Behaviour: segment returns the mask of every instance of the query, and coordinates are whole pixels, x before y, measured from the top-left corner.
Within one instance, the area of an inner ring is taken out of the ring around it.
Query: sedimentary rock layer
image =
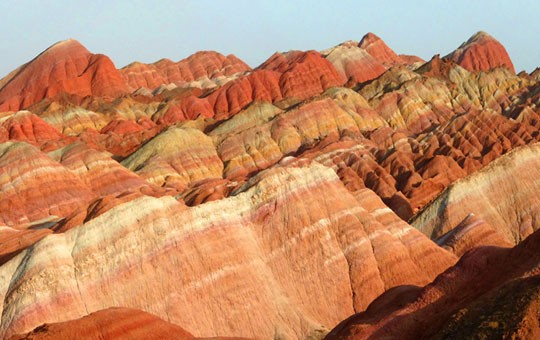
[[[512,62],[504,46],[487,33],[479,31],[446,57],[452,59],[466,69],[473,71],[486,71],[498,67],[505,67],[515,73],[515,70]]]
[[[92,54],[76,40],[66,40],[53,45],[34,59],[0,80],[0,111],[16,111],[27,107],[45,98],[50,98],[62,93],[69,93],[80,97],[93,96],[113,98],[127,92],[127,88],[119,73],[110,59],[104,55]]]
[[[124,339],[149,339],[162,340],[172,339],[186,340],[195,339],[192,335],[180,327],[170,323],[150,314],[137,310],[125,308],[109,308],[109,309],[98,311],[80,319],[67,321],[61,323],[41,325],[30,333],[11,337],[12,340],[33,339],[81,339],[100,339],[104,340],[121,338]]]
[[[517,149],[495,160],[485,168],[476,172],[470,176],[462,179],[451,185],[427,207],[416,216],[412,224],[416,228],[432,238],[436,238],[452,229],[471,213],[482,219],[490,225],[508,241],[517,244],[539,228],[535,222],[538,218],[540,203],[537,193],[539,189],[536,178],[539,178],[540,144],[534,144]]]
[[[404,284],[425,284],[455,261],[455,257],[433,243],[398,218],[367,188],[355,198],[345,190],[332,170],[316,164],[301,168],[279,167],[255,176],[229,198],[187,209],[169,197],[160,198],[142,197],[117,206],[78,228],[45,238],[0,268],[3,318],[0,329],[3,336],[29,331],[40,324],[79,318],[94,311],[117,305],[144,310],[184,327],[197,336],[235,335],[241,336],[297,338],[321,332],[355,311],[364,309],[377,295],[394,286]]]
[[[133,63],[121,69],[120,73],[126,82],[130,90],[134,91],[140,88],[145,88],[153,90],[162,85],[174,84],[178,86],[188,83],[192,83],[196,81],[200,81],[202,87],[207,86],[215,86],[219,79],[233,76],[233,75],[251,70],[250,67],[233,55],[224,56],[217,52],[203,51],[194,54],[187,58],[175,63],[168,59],[163,59],[153,64]],[[203,79],[207,83],[202,83]]]
[[[254,70],[235,57],[203,51],[179,62],[164,60],[151,64],[134,63],[118,71],[104,55],[94,55],[74,40],[58,43],[0,81],[0,336],[71,336],[79,327],[99,338],[117,332],[160,336],[159,330],[180,331],[177,325],[197,336],[246,336],[258,338],[320,338],[342,320],[354,314],[330,336],[397,337],[535,337],[538,332],[538,264],[537,187],[540,129],[540,72],[516,74],[503,46],[485,33],[479,33],[446,57],[435,56],[425,63],[417,57],[396,54],[378,37],[370,32],[359,42],[349,41],[323,51],[279,51]],[[460,263],[437,277],[460,258]]]
[[[421,289],[412,287],[396,292],[388,292],[375,301],[365,312],[352,316],[338,325],[325,339],[390,338],[413,339],[482,338],[535,338],[540,332],[538,320],[540,290],[539,253],[540,232],[535,232],[520,244],[511,249],[492,247],[479,247],[469,252],[454,266],[450,268],[430,284]]]

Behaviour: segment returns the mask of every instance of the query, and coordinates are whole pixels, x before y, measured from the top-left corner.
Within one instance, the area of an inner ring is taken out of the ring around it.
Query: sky
[[[397,53],[414,54],[428,60],[436,53],[446,55],[479,30],[487,31],[505,46],[518,72],[523,69],[530,72],[540,65],[540,1],[534,0],[499,1],[495,0],[398,1],[370,0],[345,1],[239,0],[150,1],[134,0],[105,1],[41,0],[2,0],[0,4],[2,19],[0,23],[0,77],[33,58],[55,42],[71,38],[77,39],[91,51],[109,56],[118,68],[135,61],[150,63],[165,58],[178,61],[200,50],[214,50],[224,54],[234,54],[254,68],[277,51],[325,49],[347,40],[360,40],[365,33],[372,32],[378,35]]]

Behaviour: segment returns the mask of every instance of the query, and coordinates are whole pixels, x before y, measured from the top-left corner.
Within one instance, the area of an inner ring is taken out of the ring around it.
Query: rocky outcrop
[[[93,96],[111,99],[127,92],[127,88],[119,73],[110,59],[103,55],[91,53],[77,41],[70,39],[53,45],[31,61],[21,67],[15,72],[0,80],[0,111],[17,111],[25,108],[45,98],[51,98],[63,93],[68,93],[80,97]]]
[[[352,86],[377,78],[388,69],[394,66],[406,65],[412,69],[423,62],[421,58],[414,56],[406,56],[398,55],[387,46],[385,42],[373,33],[367,33],[359,43],[352,41],[345,42],[333,48],[328,49],[321,52],[334,66],[343,78],[347,80],[347,85]]]
[[[192,128],[177,128],[173,127],[159,134],[127,158],[122,163],[125,167],[136,173],[149,182],[159,186],[165,186],[182,190],[192,183],[207,179],[222,178],[223,164],[217,154],[212,140],[199,130]]]
[[[486,71],[498,67],[504,67],[515,73],[515,70],[512,62],[509,57],[507,52],[503,45],[501,44],[494,38],[488,34],[480,31],[474,35],[446,57],[454,61],[463,67],[471,71]]]
[[[93,194],[80,178],[36,148],[23,142],[7,142],[0,145],[0,167],[2,176],[0,176],[0,224],[12,226],[40,220],[51,216],[66,217],[86,209],[90,201],[94,198]]]
[[[216,82],[235,75],[251,70],[249,66],[233,55],[224,56],[219,53],[211,51],[200,51],[178,62],[174,62],[168,59],[163,59],[153,64],[133,63],[121,69],[120,73],[126,82],[129,89],[132,91],[142,88],[153,90],[162,85],[174,84],[178,86],[186,85],[198,87],[208,87],[217,86]],[[199,81],[200,85],[194,82]],[[206,83],[200,81],[204,79]]]
[[[534,222],[538,217],[540,203],[536,194],[538,188],[535,180],[531,182],[531,178],[537,178],[540,174],[537,174],[540,145],[535,145],[525,146],[495,160],[485,168],[451,185],[427,207],[417,215],[412,223],[416,228],[432,238],[437,238],[448,232],[457,225],[471,213],[487,222],[506,240],[517,244],[538,229]]]
[[[458,263],[439,276],[435,281],[421,289],[410,288],[384,294],[364,312],[352,316],[338,325],[327,335],[326,339],[348,339],[371,338],[407,339],[492,338],[510,337],[517,338],[534,338],[540,331],[538,320],[540,289],[540,273],[538,269],[540,262],[540,257],[537,250],[540,242],[540,232],[535,232],[519,245],[511,249],[492,247],[483,247],[477,248],[464,255]]]
[[[171,339],[188,340],[195,339],[192,335],[180,327],[165,321],[151,314],[138,310],[123,308],[110,308],[104,310],[98,311],[79,319],[67,321],[61,323],[41,325],[31,332],[24,335],[18,335],[11,337],[12,340],[35,339],[73,339],[82,337],[85,339],[100,339],[104,340],[121,338],[124,339],[153,339],[157,340],[164,339]]]
[[[387,67],[398,65],[406,63],[406,61],[396,54],[393,50],[389,48],[383,40],[373,33],[369,32],[362,38],[358,46],[363,49],[376,60],[381,63]]]

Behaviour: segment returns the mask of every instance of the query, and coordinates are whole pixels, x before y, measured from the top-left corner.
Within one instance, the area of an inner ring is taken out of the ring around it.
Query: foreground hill
[[[355,315],[344,321],[328,334],[326,339],[364,339],[371,338],[400,339],[450,339],[477,338],[498,339],[502,338],[535,339],[540,335],[539,316],[540,289],[539,252],[540,232],[536,232],[524,241],[512,249],[493,247],[479,247],[469,252],[454,266],[450,268],[430,284],[422,288],[412,287],[384,294],[369,307],[365,312]]]
[[[161,337],[159,330],[186,338],[228,336],[269,339],[317,339],[325,336],[341,338],[391,337],[410,338],[516,335],[533,337],[539,329],[533,321],[537,311],[537,186],[540,133],[540,79],[538,72],[517,74],[503,46],[487,33],[479,32],[446,57],[435,56],[426,62],[417,57],[397,54],[375,33],[320,51],[278,51],[255,69],[233,56],[205,50],[178,62],[163,59],[153,64],[133,63],[118,70],[105,55],[93,54],[74,40],[59,42],[0,81],[0,337],[70,338],[78,328],[90,337],[113,338],[117,333]],[[128,320],[142,320],[135,326]]]

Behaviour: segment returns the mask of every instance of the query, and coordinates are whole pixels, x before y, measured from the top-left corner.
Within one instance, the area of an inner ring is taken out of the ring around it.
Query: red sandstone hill
[[[196,81],[202,78],[209,80],[221,77],[228,77],[233,75],[251,70],[249,66],[233,55],[224,56],[219,53],[210,51],[203,51],[194,54],[187,58],[176,63],[167,59],[163,59],[153,64],[133,63],[121,69],[120,73],[126,82],[129,89],[133,91],[141,88],[147,88],[152,90],[164,84],[180,84]]]
[[[450,268],[425,287],[400,287],[400,290],[390,291],[382,295],[364,312],[353,316],[344,321],[328,334],[325,339],[368,339],[372,338],[399,339],[453,339],[476,338],[498,339],[503,338],[528,339],[536,339],[540,334],[538,318],[540,311],[540,258],[538,250],[540,246],[540,232],[536,232],[515,248],[481,247],[466,253],[456,265]]]
[[[471,71],[485,71],[497,67],[505,67],[515,73],[515,70],[512,62],[504,46],[501,44],[494,38],[488,34],[480,31],[475,34],[468,40],[461,45],[454,51],[445,57],[456,62],[463,67]]]
[[[535,337],[538,332],[538,242],[540,155],[540,72],[516,74],[503,46],[485,33],[477,34],[446,58],[435,56],[428,61],[398,54],[370,32],[359,42],[348,41],[323,51],[295,51],[276,53],[254,71],[236,57],[202,51],[178,62],[162,60],[152,64],[134,63],[118,71],[107,57],[91,53],[74,40],[56,44],[0,81],[0,337],[67,338],[82,334],[91,338],[171,336],[196,337],[240,336],[261,339],[316,339],[338,337],[398,338],[492,336]]]
[[[62,93],[70,93],[81,97],[90,96],[104,97],[111,99],[127,92],[127,88],[123,80],[110,59],[103,55],[91,53],[77,41],[71,39],[54,44],[34,59],[0,80],[0,111],[16,111],[27,107],[45,98],[50,98]]]
[[[384,41],[376,35],[370,32],[363,37],[358,45],[361,48],[365,50],[376,60],[386,66],[391,66],[405,63],[405,61],[392,50],[388,47]]]

